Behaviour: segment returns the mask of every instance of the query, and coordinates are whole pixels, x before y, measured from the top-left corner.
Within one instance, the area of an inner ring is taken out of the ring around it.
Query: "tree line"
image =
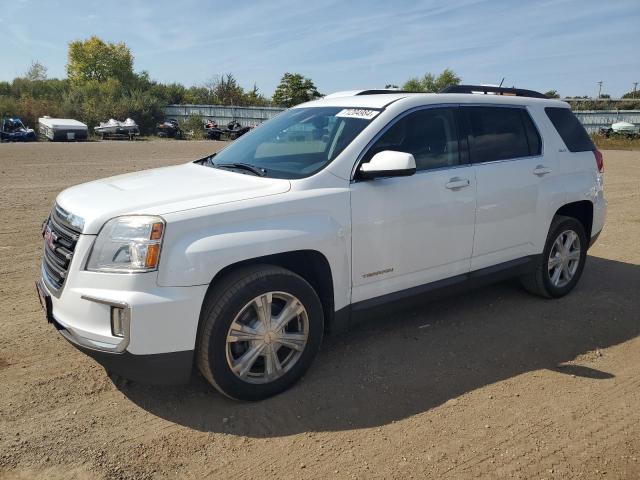
[[[46,65],[34,61],[23,75],[11,81],[0,81],[0,115],[20,116],[27,125],[34,126],[40,116],[71,117],[82,121],[91,127],[110,118],[124,119],[130,117],[137,122],[143,134],[153,133],[158,122],[164,119],[163,108],[169,104],[204,104],[250,106],[275,106],[287,108],[322,96],[312,80],[298,73],[285,73],[271,98],[266,97],[255,84],[249,89],[243,88],[231,73],[215,76],[201,85],[186,87],[179,83],[163,83],[153,80],[147,71],[134,72],[134,56],[126,44],[105,42],[94,36],[88,39],[74,41],[69,44],[66,69],[67,77],[63,79],[48,78]],[[397,88],[413,92],[438,92],[447,86],[460,84],[461,78],[449,68],[437,75],[428,73],[421,77],[410,78],[403,85],[388,84],[385,88]],[[576,98],[577,106],[599,109],[612,108],[605,102],[595,102]],[[623,108],[640,108],[640,101],[625,103]],[[548,91],[548,97],[560,97],[556,91]]]
[[[179,83],[163,83],[153,80],[147,71],[137,72],[133,70],[134,57],[130,49],[123,43],[107,43],[95,36],[88,39],[75,41],[69,44],[66,69],[67,77],[63,79],[48,78],[46,66],[35,60],[25,73],[11,81],[0,81],[0,115],[19,116],[26,125],[34,126],[40,116],[77,118],[92,127],[111,118],[123,119],[130,117],[138,123],[142,133],[153,133],[158,122],[164,119],[163,108],[169,104],[207,104],[249,106],[276,106],[289,107],[322,96],[311,80],[298,73],[285,73],[272,98],[267,98],[255,84],[251,89],[244,89],[232,74],[216,75],[202,85],[187,87]]]

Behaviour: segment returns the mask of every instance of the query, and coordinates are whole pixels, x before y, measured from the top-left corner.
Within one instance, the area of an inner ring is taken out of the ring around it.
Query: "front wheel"
[[[207,296],[202,314],[197,357],[198,367],[205,378],[222,393],[232,398],[243,400],[260,400],[284,391],[292,385],[306,372],[319,350],[323,333],[323,313],[321,303],[316,293],[309,283],[297,274],[276,266],[263,265],[243,268],[225,277]]]
[[[548,298],[559,298],[569,293],[576,285],[582,273],[586,260],[588,241],[586,233],[582,224],[574,218],[557,215],[552,222],[543,252],[533,273],[523,276],[521,280],[524,287],[531,293]]]

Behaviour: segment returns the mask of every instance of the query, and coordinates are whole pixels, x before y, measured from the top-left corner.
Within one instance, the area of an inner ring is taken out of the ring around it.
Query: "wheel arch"
[[[564,205],[556,211],[555,216],[560,215],[574,218],[582,224],[589,240],[591,238],[593,222],[593,212],[594,208],[592,202],[588,200],[581,200],[573,202]]]
[[[208,287],[205,298],[230,274],[243,267],[254,265],[275,265],[291,271],[302,277],[312,286],[319,296],[322,305],[324,316],[325,330],[330,330],[334,322],[335,313],[334,288],[331,266],[325,255],[316,250],[295,250],[251,258],[227,265],[215,274]]]

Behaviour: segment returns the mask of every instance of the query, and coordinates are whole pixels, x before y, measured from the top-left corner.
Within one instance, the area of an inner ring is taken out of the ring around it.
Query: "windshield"
[[[220,168],[236,168],[246,174],[250,167],[268,177],[292,179],[310,176],[323,168],[339,155],[346,147],[369,123],[380,111],[337,107],[309,107],[288,110],[243,136],[209,159],[209,165]]]

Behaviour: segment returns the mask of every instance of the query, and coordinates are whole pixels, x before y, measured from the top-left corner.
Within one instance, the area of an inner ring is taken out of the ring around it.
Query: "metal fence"
[[[589,133],[597,133],[600,127],[610,127],[612,123],[624,121],[635,124],[640,124],[640,110],[593,110],[591,111],[576,111],[574,112],[583,125]]]
[[[284,110],[283,108],[273,107],[251,107],[229,106],[207,105],[169,105],[163,110],[167,119],[175,119],[179,121],[185,121],[192,116],[199,116],[206,120],[213,120],[220,125],[225,125],[234,120],[238,121],[242,126],[251,126],[259,124],[273,117]]]
[[[224,125],[235,119],[243,126],[257,125],[273,117],[285,109],[275,107],[251,107],[204,105],[170,105],[165,108],[165,114],[167,118],[173,118],[183,122],[191,116],[200,116],[205,120],[212,119],[220,125]],[[640,124],[640,110],[593,110],[591,111],[578,111],[574,112],[589,133],[597,133],[600,127],[608,127],[613,123],[621,121]]]

